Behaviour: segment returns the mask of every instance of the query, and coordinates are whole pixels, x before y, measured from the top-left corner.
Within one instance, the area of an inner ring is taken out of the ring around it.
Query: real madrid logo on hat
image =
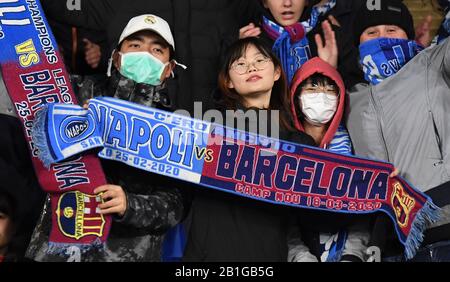
[[[145,17],[144,21],[146,22],[144,23],[151,24],[155,24],[156,22],[156,21],[155,17],[150,15],[150,16]]]

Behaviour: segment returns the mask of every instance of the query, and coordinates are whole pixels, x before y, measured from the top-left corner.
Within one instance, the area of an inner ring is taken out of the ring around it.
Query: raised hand
[[[432,16],[428,15],[423,21],[416,29],[415,32],[416,32],[416,36],[415,40],[419,43],[424,47],[428,47],[431,44],[432,38],[430,31],[431,31]]]
[[[251,23],[246,26],[242,27],[239,31],[239,39],[241,39],[249,37],[256,37],[260,35],[261,34],[261,30],[258,26],[257,28],[254,23]]]
[[[338,51],[337,44],[335,36],[335,33],[332,29],[330,22],[326,20],[322,22],[322,27],[324,35],[325,43],[324,43],[322,38],[319,33],[315,35],[315,39],[317,47],[318,54],[320,58],[328,63],[335,68],[337,68],[338,58]]]
[[[93,68],[97,68],[100,62],[101,58],[101,50],[100,46],[92,42],[85,38],[84,37],[83,41],[85,44],[85,59],[89,66]]]

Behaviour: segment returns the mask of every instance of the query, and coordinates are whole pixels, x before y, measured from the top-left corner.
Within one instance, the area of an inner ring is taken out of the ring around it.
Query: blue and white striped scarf
[[[320,15],[326,14],[329,11],[336,5],[336,0],[330,0],[329,2],[321,6],[313,7],[312,9],[310,18],[306,21],[300,22],[290,26],[283,27],[263,16],[263,29],[271,39],[275,40],[272,50],[280,60],[287,77],[290,84],[297,69],[298,69],[307,61],[312,57],[308,40],[305,34],[309,33],[318,24]]]
[[[336,132],[327,149],[333,152],[346,155],[352,155],[352,145],[349,134],[344,125],[340,124]]]
[[[348,237],[348,232],[345,230],[341,230],[335,234],[323,233],[320,234],[320,251],[321,255],[320,259],[324,262],[336,262],[340,261],[344,251],[346,242]],[[350,138],[348,132],[343,124],[340,124],[336,132],[327,149],[333,152],[345,155],[352,155],[352,146]]]

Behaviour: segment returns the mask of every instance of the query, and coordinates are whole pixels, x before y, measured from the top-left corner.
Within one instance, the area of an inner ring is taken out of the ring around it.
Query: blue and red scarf
[[[204,187],[275,204],[342,213],[366,214],[380,211],[388,214],[393,221],[399,239],[405,246],[407,258],[412,257],[422,241],[424,229],[438,218],[438,210],[429,197],[415,189],[400,177],[388,178],[394,167],[387,163],[338,154],[312,147],[295,144],[218,125],[112,98],[105,97],[92,99],[87,110],[75,105],[49,104],[38,113],[32,134],[39,151],[39,156],[46,166],[98,147],[101,158],[119,161],[136,168],[198,184]]]
[[[68,247],[79,246],[81,253],[85,253],[94,246],[101,246],[107,238],[111,222],[110,216],[105,216],[98,213],[97,206],[102,200],[93,193],[94,188],[107,183],[97,157],[91,153],[44,168],[42,164],[37,157],[39,153],[31,136],[31,129],[33,125],[35,113],[47,103],[64,103],[71,105],[76,102],[62,58],[38,0],[10,0],[0,2],[0,65],[5,84],[18,116],[23,126],[24,134],[30,149],[33,164],[41,186],[51,196],[52,225],[48,252],[64,254]]]
[[[288,79],[288,83],[290,84],[296,72],[305,62],[311,58],[311,54],[309,42],[306,36],[318,23],[321,15],[325,14],[336,5],[336,0],[330,0],[329,2],[321,6],[313,7],[311,13],[309,20],[296,23],[292,25],[284,27],[270,20],[266,17],[263,17],[262,28],[270,38],[275,41],[272,50],[281,61],[283,69],[285,72]]]

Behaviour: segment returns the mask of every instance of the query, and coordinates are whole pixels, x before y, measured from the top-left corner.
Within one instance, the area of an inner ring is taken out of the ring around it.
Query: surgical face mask
[[[131,52],[127,53],[121,53],[121,60],[120,73],[124,76],[138,83],[143,83],[156,86],[163,84],[160,79],[163,72],[165,68],[170,62],[163,63],[158,59],[149,53],[147,52]]]
[[[414,41],[405,39],[389,38],[377,38],[365,42],[360,45],[360,62],[362,66],[366,81],[374,85],[379,83],[398,72],[398,71],[416,55],[423,50],[423,47],[419,45]]]
[[[326,94],[322,92],[318,93],[305,93],[300,96],[301,104],[301,109],[304,115],[306,120],[316,125],[323,125],[329,122],[333,117],[336,111],[338,102],[338,96],[330,94]]]

